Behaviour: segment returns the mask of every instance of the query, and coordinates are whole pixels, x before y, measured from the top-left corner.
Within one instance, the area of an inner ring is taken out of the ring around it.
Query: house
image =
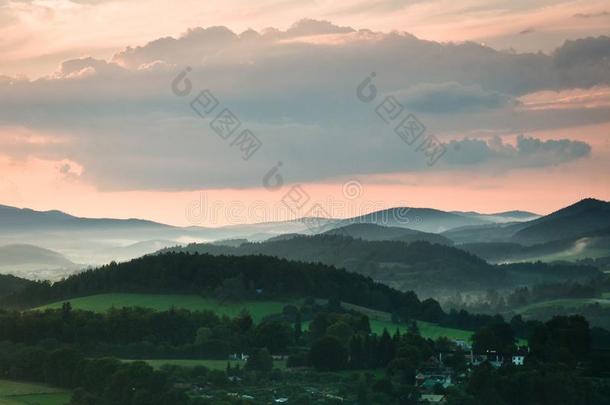
[[[441,404],[446,402],[446,399],[444,395],[425,394],[421,395],[420,400],[425,403],[434,403]]]
[[[421,388],[429,391],[433,390],[436,386],[441,385],[444,389],[452,385],[452,380],[450,375],[431,375],[427,376],[419,386]]]
[[[471,349],[472,346],[466,341],[462,339],[455,339],[454,342],[457,347],[461,349],[466,351]]]
[[[489,350],[484,353],[476,354],[471,350],[470,354],[466,356],[466,360],[470,365],[477,366],[485,362],[489,362],[493,367],[498,368],[502,366],[504,362],[504,358],[502,354],[492,350]]]
[[[519,355],[514,354],[512,357],[512,364],[517,366],[521,366],[524,365],[525,356]]]
[[[511,358],[512,362],[513,365],[518,366],[523,366],[525,361],[525,357],[527,356],[528,352],[529,351],[523,348],[519,348],[512,356]]]
[[[230,360],[247,361],[249,357],[249,356],[243,353],[236,353],[229,355],[228,359]]]

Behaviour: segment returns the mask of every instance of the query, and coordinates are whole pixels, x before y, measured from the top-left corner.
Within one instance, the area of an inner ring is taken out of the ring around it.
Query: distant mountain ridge
[[[393,227],[389,227],[368,223],[356,223],[340,227],[324,232],[325,235],[341,235],[369,241],[383,241],[381,240],[409,242],[423,241],[445,245],[451,245],[454,243],[449,239],[437,234],[418,231],[407,228]]]
[[[513,236],[513,240],[529,244],[547,242],[551,240],[557,240],[569,238],[584,234],[588,232],[593,232],[610,226],[610,203],[604,201],[588,198],[533,221],[528,222],[528,226],[517,231]]]
[[[0,266],[10,266],[26,264],[40,264],[60,266],[74,266],[74,263],[69,260],[59,253],[46,249],[31,245],[23,244],[17,244],[13,245],[0,246]]]
[[[267,242],[243,243],[238,246],[223,246],[215,244],[192,244],[182,247],[163,249],[159,254],[170,252],[208,254],[219,256],[240,256],[257,255],[272,256],[301,262],[320,263],[334,266],[367,276],[402,291],[413,290],[425,296],[437,297],[461,291],[480,291],[489,288],[513,288],[535,279],[540,282],[570,279],[588,279],[599,274],[595,270],[574,265],[563,268],[561,274],[553,274],[556,267],[542,266],[527,267],[527,271],[519,271],[520,266],[502,267],[491,265],[476,256],[454,247],[422,241],[408,243],[394,240],[383,240],[369,241],[336,234],[320,234],[311,236],[293,235],[287,239],[275,239]]]
[[[502,242],[512,242],[527,245],[531,245],[573,238],[603,229],[610,226],[610,203],[592,198],[587,198],[542,217],[524,222],[511,222],[503,224],[487,224],[455,228],[441,233],[457,243]]]
[[[90,218],[78,217],[57,210],[43,211],[38,211],[27,208],[17,208],[4,205],[0,205],[0,223],[3,227],[10,228],[23,228],[27,227],[42,228],[55,228],[72,227],[114,225],[133,226],[171,227],[171,226],[147,220],[137,219]]]
[[[506,242],[530,245],[569,238],[610,225],[606,201],[587,199],[547,216],[541,217],[526,211],[509,211],[487,214],[468,211],[449,212],[430,208],[395,207],[345,219],[320,218],[314,219],[303,218],[276,222],[234,225],[212,228],[193,226],[179,227],[141,219],[81,218],[59,211],[37,211],[0,205],[0,245],[28,244],[38,246],[58,252],[73,262],[88,265],[99,265],[115,260],[127,260],[157,251],[162,248],[196,242],[208,242],[234,240],[260,241],[282,239],[290,239],[291,235],[325,233],[330,235],[348,232],[347,235],[368,240],[401,240],[408,242],[420,240],[447,245],[453,242],[459,244],[467,243]],[[317,227],[311,228],[307,225],[313,221]]]
[[[10,274],[28,279],[46,279],[57,280],[63,275],[69,274],[79,270],[81,266],[74,263],[58,252],[36,246],[25,244],[14,244],[12,245],[0,246],[0,274]]]

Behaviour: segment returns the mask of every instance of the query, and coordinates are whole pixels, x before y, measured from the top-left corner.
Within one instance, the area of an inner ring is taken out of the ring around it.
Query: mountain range
[[[502,263],[529,260],[576,260],[585,258],[610,256],[607,231],[610,227],[610,203],[588,198],[545,216],[523,211],[511,211],[488,214],[474,212],[446,211],[428,208],[396,207],[346,219],[316,218],[316,232],[328,236],[342,236],[369,242],[385,241],[411,243],[421,241],[463,249],[492,263]],[[230,239],[236,249],[245,242],[270,242],[288,241],[303,235],[312,235],[312,230],[307,227],[308,218],[274,222],[226,226],[216,228],[196,227],[180,227],[139,219],[81,218],[58,211],[38,211],[0,205],[0,246],[20,246],[24,249],[32,249],[32,255],[48,258],[42,263],[21,263],[26,267],[19,269],[16,264],[0,267],[0,272],[26,274],[31,279],[39,270],[47,278],[56,279],[86,266],[127,260],[164,249],[184,246],[190,243],[212,243],[227,245]],[[51,255],[44,256],[34,248],[47,249],[67,260],[59,267]],[[59,274],[48,274],[49,269]]]

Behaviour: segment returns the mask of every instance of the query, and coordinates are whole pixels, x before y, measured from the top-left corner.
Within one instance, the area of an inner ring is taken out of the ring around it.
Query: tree
[[[294,338],[295,342],[299,342],[302,335],[302,322],[301,315],[300,311],[296,313],[296,315],[294,325]]]
[[[273,368],[273,359],[269,351],[265,348],[259,349],[253,352],[248,359],[245,368],[249,371],[257,371],[266,373],[271,371]]]
[[[282,313],[283,315],[288,321],[293,322],[295,321],[297,316],[299,312],[298,308],[294,305],[290,304],[285,306],[284,305]]]
[[[250,314],[246,309],[242,309],[239,314],[234,320],[238,329],[241,333],[245,333],[251,329],[254,323],[252,318]]]
[[[318,314],[312,321],[309,326],[309,331],[313,340],[317,340],[321,338],[325,335],[328,326],[328,322],[327,317],[323,314]]]
[[[293,332],[291,326],[283,320],[272,320],[270,321],[265,321],[258,325],[255,332],[256,339],[258,347],[266,347],[271,353],[276,353],[284,351],[291,342],[293,337]]]
[[[213,334],[211,329],[208,327],[201,327],[197,330],[196,334],[195,343],[198,344],[203,344],[207,342],[209,340],[213,338]]]
[[[354,332],[350,325],[344,321],[338,321],[328,327],[326,332],[327,336],[331,336],[337,338],[342,344],[347,345]]]
[[[347,352],[344,346],[337,338],[329,336],[325,336],[314,343],[311,348],[309,354],[309,362],[317,371],[336,371],[345,368],[347,361]]]
[[[478,352],[494,351],[505,354],[511,353],[514,351],[516,342],[514,332],[509,324],[503,321],[501,322],[496,322],[478,330],[473,334],[471,338],[473,345],[473,349]]]
[[[409,323],[408,330],[407,330],[409,334],[418,335],[420,335],[420,331],[417,322],[413,320]]]
[[[562,362],[570,366],[575,366],[577,361],[589,358],[591,347],[591,336],[588,322],[583,316],[557,316],[535,328],[529,340],[532,354],[541,359],[548,361]]]
[[[364,368],[366,364],[365,360],[363,344],[362,340],[360,336],[356,334],[351,338],[349,346],[349,357],[350,367],[356,369],[360,368]]]

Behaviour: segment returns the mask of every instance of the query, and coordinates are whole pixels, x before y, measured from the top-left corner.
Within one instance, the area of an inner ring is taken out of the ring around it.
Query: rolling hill
[[[572,205],[535,220],[527,222],[527,226],[517,231],[512,237],[513,241],[528,245],[577,237],[584,234],[604,229],[610,227],[610,203],[603,201],[589,198],[580,201]]]
[[[576,261],[589,258],[593,259],[610,256],[610,227],[600,230],[565,239],[532,245],[523,245],[511,242],[471,243],[458,245],[458,247],[493,263],[500,263],[522,261],[541,261],[545,262],[560,261]]]
[[[2,297],[16,293],[20,292],[28,286],[33,284],[31,281],[21,278],[12,275],[0,274],[0,297]]]
[[[54,251],[36,246],[23,244],[0,246],[0,273],[5,274],[12,274],[21,277],[32,279],[58,279],[57,275],[63,276],[78,270],[80,266],[74,263],[59,253]]]
[[[392,227],[401,227],[424,232],[439,233],[453,228],[471,225],[478,225],[490,223],[491,221],[470,215],[465,215],[427,208],[396,207],[371,213],[341,221],[343,224],[357,223],[361,223],[373,224]]]
[[[370,241],[397,241],[408,242],[423,241],[445,245],[453,245],[452,241],[438,234],[417,231],[406,228],[382,226],[368,223],[357,223],[337,228],[324,232],[324,234],[329,235],[349,236],[355,239],[360,239]]]
[[[23,290],[1,299],[0,303],[6,306],[32,308],[59,301],[93,295],[110,293],[175,294],[192,297],[198,295],[225,301],[238,300],[276,301],[283,302],[310,297],[324,299],[336,298],[340,301],[391,313],[400,309],[406,318],[432,320],[440,308],[437,303],[420,301],[413,292],[400,292],[363,276],[320,264],[307,264],[264,256],[219,256],[177,253],[169,253],[155,256],[147,256],[124,263],[114,263],[77,274],[53,284],[43,283],[32,283]]]
[[[369,241],[336,235],[323,234],[312,236],[293,236],[288,239],[282,239],[258,243],[245,243],[238,246],[221,246],[210,244],[193,244],[183,247],[165,249],[161,252],[183,252],[204,254],[242,256],[253,255],[265,255],[312,263],[322,263],[346,269],[372,278],[377,281],[402,291],[412,290],[423,296],[440,297],[457,292],[479,291],[491,288],[512,288],[546,280],[550,281],[576,279],[587,279],[595,276],[599,273],[589,267],[573,265],[554,274],[553,270],[558,268],[535,264],[523,271],[516,267],[503,267],[491,265],[474,255],[453,247],[425,242]]]
[[[434,295],[439,291],[449,289],[453,291],[458,288],[477,289],[481,286],[500,286],[505,276],[482,260],[464,251],[447,246],[425,242],[377,241],[370,241],[332,234],[322,234],[311,236],[301,236],[258,243],[245,243],[237,247],[208,244],[192,244],[185,247],[169,248],[161,251],[183,252],[205,254],[242,256],[253,255],[264,255],[311,263],[322,263],[346,269],[353,272],[365,275],[403,291],[414,290],[421,294],[430,293]]]

